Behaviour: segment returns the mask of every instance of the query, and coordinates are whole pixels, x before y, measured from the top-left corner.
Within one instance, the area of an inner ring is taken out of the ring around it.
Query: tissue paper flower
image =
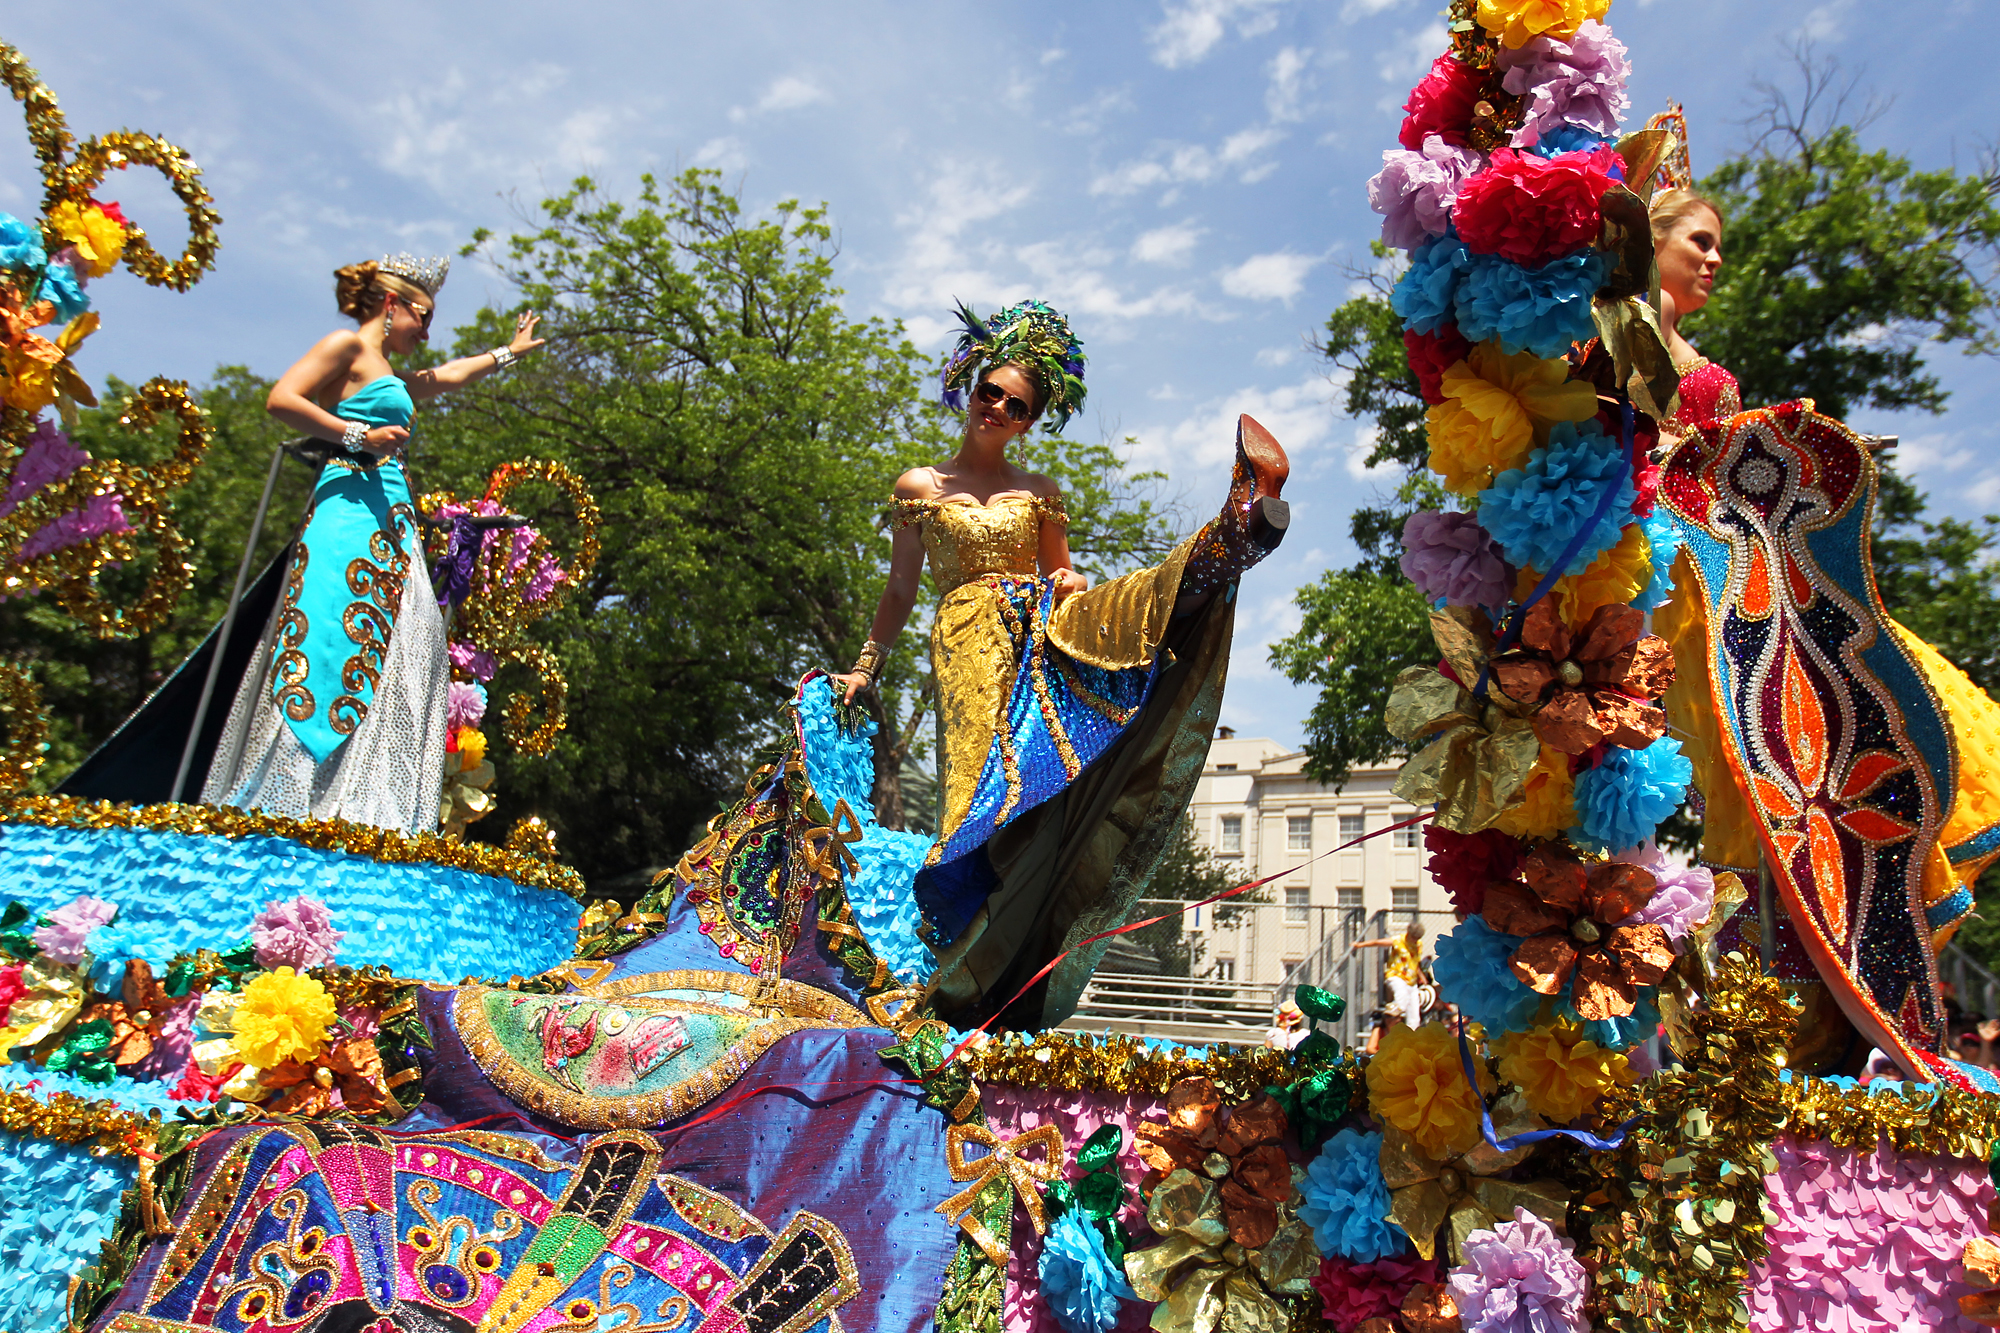
[[[1520,466],[1532,445],[1548,439],[1555,423],[1593,422],[1598,410],[1594,386],[1569,378],[1567,361],[1506,353],[1491,342],[1475,346],[1467,360],[1446,369],[1440,379],[1441,402],[1426,413],[1430,468],[1440,474],[1447,489],[1466,495],[1494,483],[1497,473]]]
[[[1451,897],[1455,911],[1472,916],[1481,910],[1488,883],[1512,881],[1520,872],[1524,852],[1518,839],[1491,828],[1472,834],[1460,834],[1433,824],[1425,825],[1424,840],[1428,853],[1427,870]]]
[[[1407,357],[1412,371],[1418,379],[1420,392],[1426,403],[1435,404],[1443,401],[1441,378],[1446,369],[1470,357],[1473,345],[1460,335],[1455,325],[1446,320],[1428,334],[1406,330],[1403,335]]]
[[[1506,1032],[1490,1043],[1501,1077],[1519,1086],[1532,1111],[1564,1125],[1577,1119],[1604,1094],[1633,1078],[1625,1056],[1590,1041],[1579,1024],[1564,1021],[1523,1032]]]
[[[1336,1333],[1354,1333],[1364,1322],[1373,1319],[1390,1319],[1401,1307],[1413,1287],[1420,1283],[1436,1284],[1440,1279],[1437,1260],[1387,1258],[1370,1263],[1355,1263],[1337,1256],[1328,1256],[1310,1281],[1322,1301],[1322,1316]]]
[[[245,986],[233,1016],[235,1049],[247,1063],[261,1069],[270,1069],[289,1059],[309,1060],[324,1047],[327,1033],[336,1016],[334,1003],[323,985],[313,978],[297,974],[286,965],[252,978]]]
[[[1572,154],[1550,159],[1508,148],[1496,149],[1487,167],[1459,185],[1451,216],[1460,237],[1475,254],[1493,254],[1531,269],[1595,242],[1602,226],[1598,203],[1623,172],[1623,162],[1616,150],[1607,146],[1589,154]]]
[[[477,728],[483,720],[488,703],[488,697],[484,687],[476,683],[453,681],[448,685],[447,710],[448,727],[455,731],[464,727]]]
[[[1298,1217],[1313,1229],[1314,1239],[1322,1254],[1364,1263],[1408,1253],[1408,1238],[1400,1227],[1386,1219],[1391,1207],[1389,1193],[1380,1165],[1382,1135],[1345,1129],[1331,1137],[1306,1169],[1306,1178],[1299,1186]]]
[[[1479,916],[1471,916],[1437,939],[1432,971],[1443,1000],[1457,1007],[1464,1017],[1481,1025],[1491,1034],[1526,1028],[1535,1021],[1542,998],[1519,980],[1512,971],[1509,962],[1522,940],[1495,931]]]
[[[1453,322],[1458,288],[1472,261],[1470,251],[1455,237],[1448,234],[1418,246],[1412,257],[1410,265],[1399,279],[1390,296],[1391,308],[1404,320],[1406,330],[1428,335]]]
[[[1071,1208],[1052,1221],[1043,1243],[1039,1266],[1042,1298],[1066,1333],[1107,1333],[1118,1321],[1120,1300],[1138,1300],[1123,1271],[1111,1262],[1097,1228],[1077,1209]]]
[[[47,923],[32,931],[31,939],[51,961],[72,965],[81,964],[86,954],[88,939],[95,930],[110,923],[119,911],[115,904],[84,895],[48,914]]]
[[[1517,1206],[1512,1222],[1501,1222],[1494,1230],[1475,1232],[1462,1245],[1465,1262],[1451,1272],[1448,1284],[1458,1307],[1464,1333],[1589,1333],[1590,1322],[1584,1311],[1588,1274],[1574,1255],[1572,1241],[1555,1236],[1548,1224],[1526,1209]]]
[[[1499,548],[1471,514],[1421,511],[1407,519],[1403,533],[1405,549],[1399,561],[1401,570],[1431,602],[1441,598],[1456,606],[1498,608],[1508,601],[1512,580]]]
[[[1513,49],[1501,49],[1497,61],[1504,90],[1524,98],[1523,123],[1512,138],[1515,147],[1545,147],[1553,136],[1589,133],[1607,139],[1617,134],[1622,116],[1631,104],[1625,89],[1631,70],[1626,47],[1612,35],[1611,29],[1597,20],[1586,20],[1567,41],[1544,35]]]
[[[1464,336],[1476,342],[1495,338],[1509,354],[1526,350],[1541,358],[1562,358],[1571,345],[1597,336],[1592,312],[1594,296],[1611,273],[1612,256],[1594,249],[1580,250],[1530,270],[1497,255],[1474,255],[1455,239],[1462,253],[1451,276],[1452,308],[1450,312]],[[1440,285],[1434,273],[1430,276],[1434,288]]]
[[[1413,89],[1404,106],[1406,116],[1398,135],[1404,149],[1421,150],[1427,137],[1437,135],[1450,145],[1463,144],[1474,115],[1474,107],[1483,94],[1485,77],[1448,52],[1436,58],[1425,76]]]
[[[1436,134],[1426,135],[1421,148],[1384,150],[1382,169],[1367,183],[1371,209],[1384,216],[1382,235],[1384,243],[1398,249],[1413,250],[1428,239],[1446,234],[1461,182],[1485,166],[1485,157],[1474,150],[1448,142]]]
[[[1585,21],[1603,19],[1611,0],[1478,0],[1476,13],[1479,24],[1509,48],[1518,48],[1543,34],[1562,41],[1576,34]]]
[[[1597,766],[1576,778],[1575,802],[1579,823],[1569,830],[1572,841],[1593,851],[1621,852],[1652,837],[1659,824],[1683,805],[1693,766],[1681,753],[1679,741],[1664,736],[1643,750],[1611,749]]]
[[[1568,755],[1544,744],[1522,790],[1522,800],[1497,816],[1490,828],[1523,839],[1557,837],[1575,823],[1574,786]]]
[[[1592,420],[1580,427],[1565,420],[1550,429],[1547,447],[1535,449],[1522,466],[1500,472],[1479,496],[1478,518],[1512,563],[1562,575],[1579,573],[1619,541],[1629,520],[1633,491],[1620,444],[1603,435]],[[1607,489],[1616,488],[1605,503]]]
[[[85,272],[89,278],[102,277],[119,262],[126,240],[126,230],[116,204],[102,205],[93,200],[83,206],[66,200],[47,211],[47,220],[54,230],[73,245],[86,265]]]
[[[1434,1024],[1414,1029],[1398,1023],[1388,1031],[1366,1069],[1370,1111],[1406,1134],[1429,1156],[1444,1159],[1467,1151],[1480,1141],[1482,1100],[1468,1084],[1455,1034],[1444,1025]],[[1473,1061],[1484,1094],[1493,1091],[1494,1081],[1483,1061]]]
[[[1618,861],[1639,866],[1652,874],[1656,883],[1655,894],[1648,904],[1621,924],[1658,924],[1676,941],[1687,939],[1708,917],[1714,906],[1715,884],[1712,871],[1698,864],[1678,865],[1670,861],[1654,842],[1647,840],[1614,858]]]
[[[327,965],[334,961],[336,949],[345,933],[332,928],[331,912],[321,903],[302,894],[291,900],[277,900],[265,905],[253,920],[252,939],[257,963],[266,969],[286,965],[300,969]]]

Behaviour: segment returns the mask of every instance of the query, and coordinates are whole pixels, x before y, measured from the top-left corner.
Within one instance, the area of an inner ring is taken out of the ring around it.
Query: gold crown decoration
[[[421,287],[427,295],[434,299],[445,281],[450,267],[450,258],[440,256],[418,257],[406,252],[384,257],[378,264],[378,272],[395,276]]]
[[[1668,108],[1650,118],[1645,128],[1649,130],[1663,130],[1672,136],[1671,146],[1663,153],[1655,180],[1656,188],[1693,190],[1696,185],[1689,154],[1687,125],[1682,104],[1677,101],[1668,103]]]

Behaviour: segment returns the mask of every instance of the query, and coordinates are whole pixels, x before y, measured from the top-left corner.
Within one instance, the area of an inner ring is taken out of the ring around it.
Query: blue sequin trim
[[[1947,848],[1947,859],[1954,865],[1988,856],[2000,850],[2000,823],[1985,829],[1965,840]]]
[[[1941,929],[1959,920],[1972,911],[1974,904],[1973,895],[1967,887],[1961,885],[1955,891],[1926,908],[1927,921],[1932,930]]]

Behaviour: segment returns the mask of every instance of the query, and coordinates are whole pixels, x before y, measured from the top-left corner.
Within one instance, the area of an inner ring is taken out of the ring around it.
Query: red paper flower
[[[1486,76],[1464,64],[1448,52],[1435,60],[1429,73],[1416,85],[1405,104],[1406,117],[1398,136],[1404,148],[1421,152],[1426,134],[1436,133],[1451,145],[1466,146],[1475,106],[1484,92]]]
[[[1633,507],[1634,515],[1640,518],[1649,516],[1655,506],[1661,478],[1661,468],[1650,457],[1658,442],[1658,427],[1646,413],[1635,412],[1634,431],[1631,451],[1636,498]],[[1621,438],[1623,430],[1622,413],[1613,407],[1607,406],[1600,409],[1597,420],[1600,426],[1611,439]]]
[[[1481,913],[1489,883],[1514,881],[1519,876],[1523,862],[1523,849],[1518,839],[1491,828],[1470,835],[1453,832],[1431,823],[1425,827],[1425,843],[1430,855],[1427,869],[1452,898],[1454,909],[1465,916]]]
[[[1473,252],[1500,256],[1525,267],[1537,267],[1594,241],[1600,233],[1599,201],[1615,182],[1610,169],[1623,164],[1615,149],[1607,145],[1590,154],[1579,153],[1548,160],[1507,148],[1495,149],[1488,168],[1462,183],[1452,215],[1458,234]]]
[[[1444,322],[1432,333],[1426,335],[1407,329],[1403,335],[1409,364],[1419,380],[1422,396],[1426,402],[1434,405],[1444,401],[1440,379],[1446,369],[1469,356],[1473,347],[1459,332],[1454,322]]]
[[[122,225],[129,225],[129,221],[117,201],[103,201],[92,198],[90,202],[107,216],[111,220]]]
[[[5,1026],[12,1004],[26,995],[29,989],[21,983],[22,964],[14,963],[0,969],[0,1026]]]
[[[1420,1283],[1437,1283],[1440,1279],[1437,1260],[1385,1259],[1370,1263],[1354,1263],[1338,1257],[1327,1257],[1311,1281],[1322,1300],[1324,1318],[1336,1333],[1351,1333],[1367,1319],[1391,1317],[1400,1309],[1411,1288]]]

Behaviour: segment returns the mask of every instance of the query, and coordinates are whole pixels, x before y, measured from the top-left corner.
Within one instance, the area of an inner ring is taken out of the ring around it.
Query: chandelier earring
[[[384,338],[389,336],[393,328],[393,308],[385,303],[385,311],[382,329]]]

